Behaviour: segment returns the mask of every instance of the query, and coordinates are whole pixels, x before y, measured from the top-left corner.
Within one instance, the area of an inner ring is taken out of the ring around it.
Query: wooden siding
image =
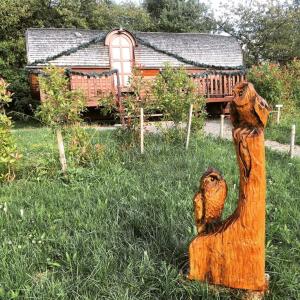
[[[99,105],[99,101],[102,97],[107,96],[111,94],[116,94],[116,91],[114,83],[114,76],[116,75],[106,77],[96,78],[92,78],[94,77],[89,78],[86,76],[75,75],[71,75],[70,82],[71,90],[75,89],[82,90],[87,100],[87,107],[95,107]],[[110,69],[72,69],[75,71],[79,71],[87,73],[96,72],[102,72]]]

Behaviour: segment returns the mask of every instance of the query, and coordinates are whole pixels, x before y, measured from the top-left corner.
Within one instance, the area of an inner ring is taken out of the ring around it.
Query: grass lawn
[[[284,119],[282,119],[279,125],[277,125],[274,119],[274,115],[272,116],[273,118],[268,123],[265,131],[266,139],[271,140],[273,140],[283,144],[290,144],[291,138],[291,128],[292,124],[296,124],[296,130],[295,143],[296,145],[300,145],[300,119],[295,118],[295,119],[288,118]]]
[[[190,148],[187,153],[181,145],[167,144],[159,137],[146,136],[145,155],[140,155],[137,148],[120,145],[115,132],[96,132],[95,139],[105,144],[105,153],[98,162],[84,168],[71,168],[68,182],[59,177],[58,155],[51,132],[43,128],[28,130],[16,129],[15,134],[19,146],[23,153],[23,160],[19,167],[17,181],[2,185],[0,191],[0,232],[2,241],[0,258],[0,299],[139,299],[240,299],[242,294],[221,288],[212,288],[198,282],[189,282],[179,273],[188,266],[187,251],[189,242],[195,235],[193,217],[192,199],[202,172],[210,165],[222,170],[229,187],[229,196],[225,210],[225,218],[233,211],[238,194],[238,174],[233,147],[230,142],[204,138],[192,139]],[[265,299],[299,299],[300,257],[299,226],[300,169],[299,160],[290,160],[287,156],[267,151],[267,262],[266,269],[271,278],[269,295]]]

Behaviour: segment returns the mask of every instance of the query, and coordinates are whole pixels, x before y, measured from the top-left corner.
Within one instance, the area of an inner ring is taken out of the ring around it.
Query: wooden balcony
[[[193,74],[192,76],[194,80],[197,85],[199,93],[207,98],[207,103],[214,102],[227,102],[231,100],[233,95],[233,88],[235,84],[241,81],[245,80],[245,75],[241,73],[239,75],[237,72],[232,74],[230,73],[227,74],[223,71],[222,74],[210,74],[206,76],[204,75],[201,76],[201,72],[197,77],[197,74]]]

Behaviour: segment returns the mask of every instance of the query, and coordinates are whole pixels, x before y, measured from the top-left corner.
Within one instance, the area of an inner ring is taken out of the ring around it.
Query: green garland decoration
[[[84,76],[88,78],[98,78],[112,76],[110,75],[117,74],[119,71],[117,69],[113,69],[108,71],[98,72],[92,72],[88,73],[84,72],[74,71],[68,68],[69,69],[65,69],[65,75],[69,77],[72,75]],[[44,76],[47,76],[45,72],[41,70],[33,70],[32,73]]]
[[[108,71],[98,72],[92,72],[88,73],[84,72],[74,71],[70,69],[66,69],[65,72],[68,77],[70,77],[72,75],[84,76],[88,78],[96,78],[107,77],[118,73],[118,71],[117,69],[113,69]]]
[[[217,70],[221,70],[225,68],[229,70],[245,70],[244,66],[229,67],[227,66],[218,66],[200,63],[195,61],[189,60],[179,55],[166,50],[161,49],[142,39],[138,37],[135,37],[138,42],[143,45],[156,51],[157,52],[167,55],[187,64],[202,68],[209,68]],[[102,34],[95,37],[89,41],[81,44],[76,47],[73,47],[67,50],[65,50],[57,54],[48,57],[44,59],[40,59],[35,61],[28,65],[28,67],[32,67],[41,64],[46,64],[50,61],[54,60],[60,57],[65,56],[71,55],[79,50],[84,49],[90,46],[90,45],[105,41],[106,34]]]
[[[246,75],[246,70],[244,69],[245,70],[233,71],[208,71],[200,73],[195,73],[189,74],[190,77],[195,78],[206,78],[210,75],[220,75],[225,76],[223,75],[233,76],[242,75]]]

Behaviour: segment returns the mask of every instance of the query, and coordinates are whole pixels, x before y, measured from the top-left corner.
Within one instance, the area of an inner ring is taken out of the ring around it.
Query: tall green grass
[[[51,131],[42,128],[30,130],[19,130],[15,132],[19,147],[23,150],[23,161],[18,170],[18,178],[14,183],[2,185],[0,191],[0,232],[1,236],[0,269],[0,299],[128,299],[241,299],[241,293],[221,288],[213,288],[201,283],[187,281],[183,275],[188,265],[187,251],[189,242],[195,235],[193,217],[192,197],[197,187],[200,175],[210,165],[222,170],[229,187],[229,194],[225,210],[225,217],[234,210],[238,193],[238,175],[233,146],[230,142],[193,137],[189,150],[185,152],[183,144],[166,144],[160,136],[146,136],[145,155],[139,155],[138,146],[132,147],[121,145],[114,132],[96,132],[94,139],[104,144],[106,149],[102,159],[84,168],[70,168],[68,180],[60,176],[55,141]],[[300,167],[299,160],[291,160],[286,156],[267,151],[267,260],[266,271],[271,275],[270,292],[266,299],[299,299],[299,263],[300,259],[299,222]]]

